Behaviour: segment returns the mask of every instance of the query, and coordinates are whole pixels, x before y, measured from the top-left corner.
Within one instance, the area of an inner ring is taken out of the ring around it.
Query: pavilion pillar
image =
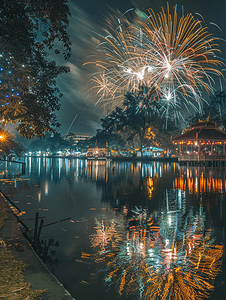
[[[211,144],[211,155],[213,155],[213,144]]]
[[[200,155],[200,150],[201,146],[200,148],[200,143],[198,141],[198,155]]]
[[[225,155],[225,143],[223,143],[223,155]]]
[[[181,154],[181,144],[179,144],[179,154]]]
[[[193,144],[191,144],[191,154],[193,154]]]
[[[188,147],[187,142],[186,144],[186,153],[187,155]]]

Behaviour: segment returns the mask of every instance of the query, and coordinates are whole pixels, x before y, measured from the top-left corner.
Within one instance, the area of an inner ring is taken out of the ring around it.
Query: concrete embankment
[[[1,209],[7,211],[8,217],[5,221],[5,223],[0,231],[0,238],[5,242],[7,249],[9,249],[17,260],[23,260],[28,266],[25,272],[25,281],[31,284],[31,290],[47,290],[42,296],[41,300],[75,300],[65,288],[47,268],[36,254],[35,252],[26,239],[18,229],[17,220],[9,206],[5,200],[1,195],[0,197],[0,203]]]

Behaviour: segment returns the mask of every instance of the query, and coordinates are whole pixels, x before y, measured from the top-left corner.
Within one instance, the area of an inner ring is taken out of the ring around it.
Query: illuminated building
[[[77,145],[78,143],[82,141],[86,141],[90,139],[91,138],[93,137],[89,134],[85,134],[73,133],[69,132],[66,137],[66,140],[71,141],[72,141],[73,145]]]
[[[199,122],[190,125],[190,130],[185,130],[183,134],[172,138],[172,143],[179,146],[179,162],[181,163],[198,164],[216,165],[220,163],[225,165],[226,161],[225,149],[226,139],[226,133],[217,128],[215,123],[211,122],[208,117],[207,120],[203,121],[199,120]]]

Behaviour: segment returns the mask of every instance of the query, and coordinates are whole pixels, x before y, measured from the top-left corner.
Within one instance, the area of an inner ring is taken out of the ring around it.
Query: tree
[[[60,126],[56,118],[55,111],[61,107],[59,102],[62,95],[56,85],[56,78],[61,74],[69,72],[69,68],[64,66],[58,66],[54,60],[50,60],[50,53],[60,54],[61,52],[65,59],[69,59],[71,52],[71,44],[67,30],[70,13],[68,5],[68,0],[20,0],[2,0],[0,6],[0,86],[0,115],[4,125],[9,122],[18,124],[16,128],[23,137],[32,138],[36,135],[41,138],[46,131],[54,132],[55,128]]]
[[[193,115],[188,116],[187,121],[189,123],[193,123],[198,122],[198,119],[203,120],[207,119],[208,116],[212,122],[216,122],[218,128],[222,129],[222,130],[226,131],[226,90],[220,90],[216,91],[209,97],[208,101],[204,103],[202,113],[197,113]]]
[[[206,106],[205,109],[205,115],[209,116],[211,121],[216,122],[217,126],[223,130],[226,131],[226,90],[222,90],[224,91],[215,91],[213,95],[212,96],[211,94],[209,107]]]
[[[116,132],[124,137],[128,143],[132,141],[135,145],[137,139],[139,149],[142,155],[142,148],[147,145],[158,146],[163,146],[167,139],[168,139],[167,149],[170,141],[170,135],[171,131],[175,129],[174,124],[169,121],[168,126],[168,130],[164,130],[165,120],[160,117],[159,107],[157,102],[153,100],[150,101],[150,93],[148,97],[142,94],[137,95],[132,93],[127,93],[122,107],[116,107],[116,109],[105,118],[101,120],[103,130],[110,133]]]
[[[96,147],[94,146],[103,147],[108,147],[112,149],[118,149],[124,146],[124,142],[121,137],[117,134],[115,133],[111,133],[105,130],[97,129],[97,132],[95,136],[86,141],[86,147]],[[82,141],[77,144],[77,147],[84,150],[84,144]]]
[[[50,133],[45,134],[45,136],[44,137],[40,139],[36,138],[31,141],[28,148],[29,148],[29,151],[45,151],[43,152],[50,151],[51,153],[55,153],[58,151],[65,151],[70,148],[71,148],[71,143],[68,141],[62,138],[60,133],[56,132],[55,132],[53,136],[50,135]]]
[[[24,145],[23,147],[20,143],[16,143],[13,139],[15,138],[9,132],[4,130],[1,127],[0,129],[0,156],[6,156],[10,154],[15,154],[16,156],[20,156],[24,154],[25,150]]]
[[[151,116],[150,111],[146,105],[144,97],[130,93],[126,93],[125,99],[123,103],[123,107],[118,107],[104,119],[100,121],[102,121],[102,127],[107,130],[111,132],[114,130],[117,132],[123,132],[124,136],[126,136],[127,141],[134,140],[137,135],[138,138],[139,148],[142,154],[142,147],[144,142],[146,131],[150,124],[150,118],[157,117],[152,110],[152,116]]]

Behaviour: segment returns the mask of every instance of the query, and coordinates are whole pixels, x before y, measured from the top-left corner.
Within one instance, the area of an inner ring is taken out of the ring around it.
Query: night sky
[[[90,72],[89,65],[84,67],[83,63],[88,61],[88,57],[94,53],[94,39],[101,39],[101,31],[105,28],[107,13],[112,8],[116,8],[123,12],[130,8],[136,6],[140,9],[146,11],[150,6],[157,14],[162,6],[166,9],[166,2],[157,0],[136,0],[138,1],[128,0],[70,0],[69,4],[72,16],[70,19],[69,32],[72,42],[72,55],[69,61],[59,60],[57,62],[68,66],[72,69],[70,73],[59,77],[58,83],[63,95],[61,99],[61,109],[57,114],[59,122],[61,123],[60,133],[64,136],[67,132],[73,119],[77,116],[73,124],[70,129],[71,132],[80,133],[89,133],[93,135],[96,133],[96,129],[100,127],[100,123],[101,111],[95,107],[94,103],[95,95],[91,95],[87,96],[87,85],[89,81]],[[179,10],[183,4],[185,14],[190,13],[194,14],[198,13],[202,15],[211,33],[223,39],[226,39],[226,0],[180,0],[178,1],[169,1],[171,9],[177,3]],[[219,42],[222,53],[222,57],[226,59],[226,42]],[[216,23],[221,27],[222,33],[217,27],[210,24],[210,22]]]

